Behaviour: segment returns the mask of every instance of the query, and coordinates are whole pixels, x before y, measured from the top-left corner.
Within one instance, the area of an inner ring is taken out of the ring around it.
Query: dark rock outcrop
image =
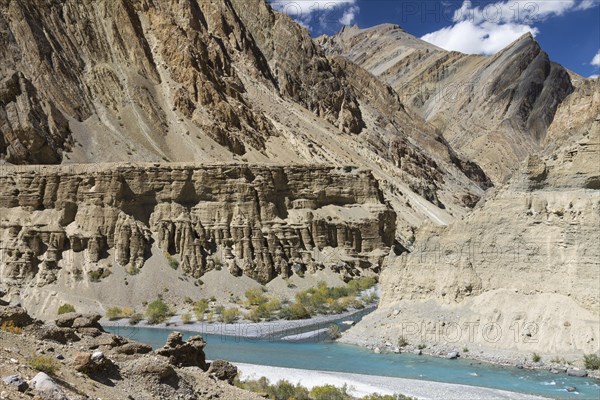
[[[157,349],[154,353],[168,358],[170,363],[179,367],[199,367],[204,370],[208,369],[204,352],[203,350],[206,345],[206,343],[201,336],[192,336],[187,341],[183,341],[183,335],[179,332],[172,332],[169,336],[165,345],[161,349]]]

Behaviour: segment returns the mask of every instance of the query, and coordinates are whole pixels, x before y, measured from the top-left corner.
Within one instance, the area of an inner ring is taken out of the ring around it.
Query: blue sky
[[[310,30],[313,36],[336,33],[343,25],[357,24],[361,29],[383,23],[396,23],[412,34],[448,50],[454,50],[472,54],[494,54],[526,32],[531,32],[552,59],[584,77],[600,75],[600,0],[448,0],[444,1],[422,0],[269,0],[275,8],[290,15]]]

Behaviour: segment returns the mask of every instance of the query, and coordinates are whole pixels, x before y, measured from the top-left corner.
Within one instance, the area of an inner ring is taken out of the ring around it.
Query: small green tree
[[[585,368],[591,370],[599,370],[600,368],[600,357],[596,354],[587,354],[589,355],[584,355],[584,360]]]
[[[76,310],[74,306],[70,304],[67,304],[69,303],[61,305],[58,309],[57,314],[60,315],[73,312],[76,312]]]
[[[326,385],[322,386],[314,387],[310,392],[311,399],[316,400],[351,400],[352,398],[348,393],[346,387],[338,388],[332,385]]]
[[[247,299],[247,303],[251,306],[256,306],[267,303],[269,298],[265,297],[261,288],[251,288],[253,289],[248,289],[245,293],[245,295]]]
[[[108,308],[105,315],[107,319],[111,321],[119,319],[123,317],[123,312],[121,308],[119,307],[112,307]]]
[[[131,317],[129,317],[128,323],[131,325],[136,325],[143,320],[144,316],[142,314],[138,313],[134,313]]]
[[[280,318],[288,320],[293,320],[306,319],[312,316],[303,304],[297,302],[297,303],[292,304],[281,309],[279,314]]]
[[[181,316],[181,318],[183,323],[186,324],[190,324],[192,321],[192,315],[190,313],[186,313]]]
[[[402,335],[398,338],[398,347],[403,348],[409,345],[409,343],[406,337]]]
[[[234,308],[228,308],[223,310],[221,314],[221,321],[227,324],[230,324],[234,322],[239,318],[241,314],[238,308],[232,307]]]
[[[179,267],[179,261],[173,256],[168,253],[166,253],[164,254],[168,264],[172,269],[177,270]]]
[[[164,322],[171,314],[170,310],[166,303],[159,298],[151,303],[147,307],[146,313],[147,319],[149,324],[156,324]]]
[[[208,300],[204,299],[201,299],[194,304],[193,310],[197,320],[201,322],[204,318],[204,315],[208,309],[209,308],[209,304]]]
[[[273,385],[268,386],[267,393],[270,399],[277,400],[288,400],[292,399],[297,400],[310,400],[307,389],[300,386],[295,386],[286,380],[281,380]]]
[[[331,340],[335,340],[341,337],[341,331],[340,327],[336,324],[331,324],[328,328],[328,333],[329,337]]]

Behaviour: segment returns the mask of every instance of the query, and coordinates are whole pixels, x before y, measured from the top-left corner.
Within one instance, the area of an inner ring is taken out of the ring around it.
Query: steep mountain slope
[[[444,225],[471,208],[491,184],[478,165],[459,156],[421,117],[405,109],[397,94],[370,74],[342,58],[329,59],[311,39],[309,33],[287,16],[275,12],[262,0],[247,2],[228,0],[210,2],[196,1],[182,2],[131,0],[80,2],[38,2],[5,0],[0,5],[0,25],[4,29],[0,75],[0,152],[7,162],[15,164],[136,161],[174,161],[197,162],[231,161],[288,163],[292,160],[311,163],[351,164],[372,169],[399,215],[400,238],[410,238],[413,229],[427,219]]]
[[[404,334],[412,344],[427,343],[435,349],[505,351],[519,354],[537,352],[542,354],[566,356],[572,360],[581,359],[581,354],[597,352],[600,348],[600,232],[600,94],[600,79],[584,81],[560,106],[547,136],[553,140],[541,154],[528,157],[517,174],[504,186],[489,194],[469,216],[444,228],[428,227],[419,231],[413,254],[399,258],[382,273],[383,294],[379,309],[360,323],[344,340],[363,343],[370,333],[378,332],[378,340],[383,342]]]
[[[453,147],[469,158],[478,162],[496,184],[509,177],[519,163],[540,148],[557,107],[573,89],[569,73],[562,67],[552,62],[530,34],[526,34],[493,57],[475,56],[445,51],[416,38],[394,25],[384,25],[363,30],[349,26],[332,37],[322,37],[318,40],[329,53],[342,55],[373,73],[392,86],[400,95],[402,100],[436,127]]]

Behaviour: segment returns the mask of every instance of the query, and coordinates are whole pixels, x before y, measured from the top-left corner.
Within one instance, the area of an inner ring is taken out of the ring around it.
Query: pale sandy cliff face
[[[346,341],[362,342],[375,331],[378,341],[396,340],[402,334],[413,344],[425,343],[459,351],[464,347],[475,350],[568,355],[577,360],[584,353],[598,352],[600,345],[600,248],[600,191],[600,118],[599,87],[598,80],[587,82],[570,95],[559,109],[549,135],[569,134],[558,148],[551,143],[543,154],[530,156],[521,166],[520,170],[506,185],[492,193],[467,217],[445,228],[427,227],[420,229],[413,253],[396,259],[381,275],[383,293],[379,309],[364,320],[345,337]],[[572,111],[575,107],[579,110],[575,122]]]
[[[238,164],[206,165],[162,164],[146,165],[93,164],[89,165],[63,166],[1,167],[0,210],[3,216],[1,224],[0,274],[3,284],[34,295],[27,302],[39,315],[56,302],[52,298],[52,292],[93,285],[94,275],[127,271],[131,277],[148,268],[166,274],[174,261],[182,278],[199,279],[212,270],[227,270],[231,278],[245,276],[265,285],[279,276],[285,279],[293,275],[313,274],[325,268],[335,270],[347,279],[365,274],[378,273],[395,240],[396,214],[384,200],[377,182],[369,171],[321,166],[250,166]],[[335,249],[334,254],[320,253],[325,249]],[[159,286],[160,282],[146,282],[151,286]]]

